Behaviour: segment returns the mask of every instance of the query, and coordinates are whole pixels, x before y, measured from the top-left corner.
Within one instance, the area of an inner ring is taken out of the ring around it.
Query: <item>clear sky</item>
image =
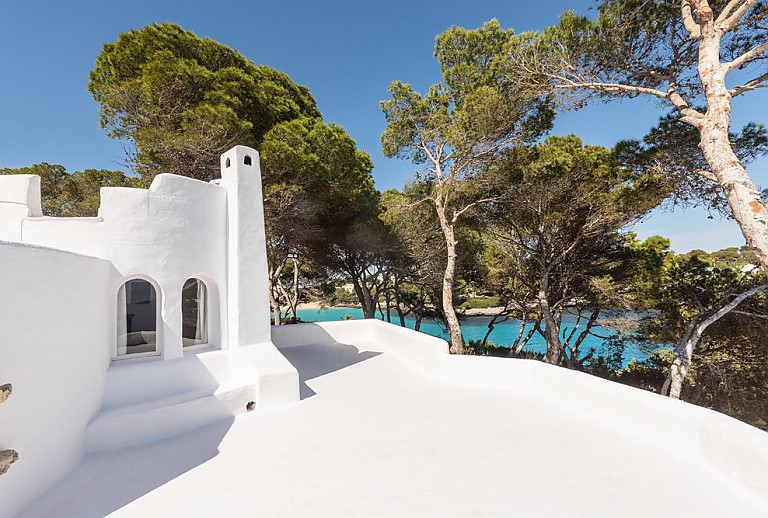
[[[387,2],[345,1],[208,1],[186,0],[36,1],[0,0],[0,167],[18,167],[45,161],[63,164],[71,171],[87,168],[119,169],[124,155],[122,143],[108,139],[98,124],[98,106],[86,90],[88,74],[103,43],[114,41],[119,33],[155,22],[172,22],[235,48],[254,62],[284,71],[297,82],[309,86],[326,120],[341,124],[375,161],[374,175],[378,189],[401,187],[412,175],[416,167],[405,161],[383,158],[378,138],[385,124],[377,103],[387,96],[386,87],[397,78],[424,90],[439,79],[439,71],[432,53],[435,36],[452,25],[475,27],[492,18],[498,18],[503,26],[521,30],[539,29],[555,23],[561,10],[572,9],[583,12],[593,4],[589,1],[460,0],[454,1],[391,0]],[[619,139],[641,137],[666,109],[653,101],[633,100],[618,104],[597,104],[582,111],[559,115],[553,134],[577,133],[588,144],[612,146]],[[677,252],[698,248],[711,250],[744,243],[734,222],[708,219],[706,212],[691,209],[672,213],[658,211],[636,227],[641,237],[660,233],[670,238]],[[768,91],[742,98],[734,104],[734,124],[768,120]],[[748,168],[757,184],[768,184],[768,159],[762,159]]]

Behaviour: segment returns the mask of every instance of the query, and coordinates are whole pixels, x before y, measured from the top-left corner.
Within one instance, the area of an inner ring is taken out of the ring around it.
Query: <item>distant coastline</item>
[[[460,316],[492,316],[497,314],[503,310],[503,307],[488,307],[484,308],[471,308],[460,310]],[[304,309],[340,308],[360,309],[361,305],[347,304],[343,304],[335,305],[318,302],[303,302],[298,305],[297,309],[301,310]]]

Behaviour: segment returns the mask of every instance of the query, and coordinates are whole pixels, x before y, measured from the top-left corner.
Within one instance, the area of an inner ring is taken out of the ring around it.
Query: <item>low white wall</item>
[[[109,358],[109,324],[114,318],[108,310],[109,279],[113,274],[109,261],[28,245],[0,242],[0,383],[13,383],[13,394],[0,408],[0,450],[8,448],[17,450],[20,458],[0,480],[0,516],[11,516],[76,466],[82,456],[86,426],[99,410]]]
[[[13,241],[22,241],[22,221],[29,216],[41,216],[40,179],[37,175],[0,175],[0,240]]]
[[[768,434],[723,414],[586,374],[532,360],[448,355],[448,345],[444,340],[378,320],[358,320],[354,321],[311,323],[272,327],[273,342],[279,347],[334,342],[361,344],[371,341],[421,373],[447,383],[462,384],[505,390],[544,400],[582,414],[584,418],[620,431],[650,445],[667,449],[671,455],[677,455],[720,474],[725,482],[739,488],[747,496],[768,504]]]

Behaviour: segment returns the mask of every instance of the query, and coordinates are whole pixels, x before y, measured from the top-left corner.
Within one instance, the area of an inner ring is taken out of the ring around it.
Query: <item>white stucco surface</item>
[[[768,515],[768,504],[760,489],[767,479],[762,454],[768,445],[768,435],[724,416],[682,403],[675,405],[683,420],[656,411],[662,398],[587,376],[530,361],[480,358],[468,363],[444,353],[445,342],[377,322],[345,322],[329,324],[290,326],[273,330],[273,339],[301,374],[301,402],[240,415],[174,438],[142,447],[91,456],[56,488],[25,511],[21,516],[151,516],[171,514],[189,516],[414,516],[603,517],[625,516],[762,517]],[[710,432],[727,434],[706,447],[727,453],[720,466],[667,442],[667,426],[683,435],[696,429],[686,429],[684,421],[708,419]],[[639,405],[626,410],[659,431],[649,437],[621,415],[610,419],[612,405],[629,404],[634,397]],[[529,390],[517,385],[516,377],[527,383],[533,373],[561,395],[563,403],[538,385]],[[504,388],[495,377],[502,372],[512,383]],[[579,398],[588,389],[594,409]],[[603,400],[610,414],[595,413]],[[741,482],[738,473],[750,476],[752,485]],[[484,371],[485,381],[474,376]]]
[[[266,407],[294,402],[299,398],[298,373],[270,341],[266,259],[259,156],[253,148],[236,146],[222,156],[222,181],[208,183],[176,175],[159,174],[148,189],[102,188],[98,217],[58,218],[41,215],[40,179],[33,175],[0,175],[0,383],[13,383],[14,394],[0,409],[0,449],[16,449],[20,458],[0,480],[0,517],[11,516],[67,474],[89,452],[100,452],[155,442],[243,413],[248,406]],[[208,296],[197,306],[206,331],[206,342],[183,348],[182,288],[190,277],[201,280]],[[136,278],[151,283],[156,298],[140,299],[131,316],[158,345],[127,355],[127,301],[121,285]],[[118,329],[126,342],[118,348]]]
[[[20,458],[0,480],[0,516],[9,516],[76,466],[85,451],[84,436],[87,425],[99,411],[109,360],[109,349],[106,345],[112,315],[108,311],[108,294],[104,288],[113,274],[111,264],[104,260],[27,245],[0,242],[0,383],[13,383],[13,394],[0,408],[0,450],[8,448],[19,452]]]

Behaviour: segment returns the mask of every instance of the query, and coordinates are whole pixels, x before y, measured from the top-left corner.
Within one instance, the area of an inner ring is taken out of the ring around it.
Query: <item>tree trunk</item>
[[[293,272],[293,279],[292,296],[289,302],[290,303],[294,321],[297,321],[298,317],[297,313],[297,309],[299,294],[299,284],[298,286],[300,266],[296,259],[294,257],[293,264],[294,267]]]
[[[455,310],[453,301],[456,261],[456,247],[457,243],[454,232],[454,225],[448,221],[442,202],[438,199],[435,203],[438,217],[443,234],[445,239],[447,251],[447,259],[443,277],[442,288],[442,299],[443,311],[450,336],[450,352],[454,354],[464,354],[464,344],[463,337],[458,318]]]
[[[547,345],[547,350],[545,356],[544,361],[551,364],[558,364],[560,359],[562,345],[559,336],[559,327],[556,322],[549,304],[548,297],[548,293],[549,271],[544,271],[542,275],[541,282],[537,297],[541,310],[545,326],[544,335]]]
[[[281,325],[282,321],[281,316],[281,308],[279,300],[279,292],[277,286],[279,279],[280,273],[282,270],[282,266],[276,270],[273,269],[270,264],[269,272],[270,288],[269,292],[270,298],[270,304],[273,314],[273,325]]]
[[[737,295],[729,302],[715,311],[698,324],[698,318],[691,320],[678,348],[676,357],[671,366],[669,372],[660,392],[663,396],[669,390],[669,396],[679,400],[681,394],[683,383],[690,369],[695,348],[708,327],[726,315],[746,299],[766,289],[768,284],[762,284]]]
[[[517,341],[514,346],[514,353],[518,355],[522,353],[523,350],[532,337],[536,330],[536,326],[540,324],[540,317],[529,330],[521,340]]]
[[[696,125],[701,137],[699,147],[722,188],[734,216],[748,245],[754,248],[761,267],[768,275],[768,212],[755,185],[746,173],[746,169],[734,153],[729,138],[731,107],[732,98],[724,80],[728,70],[720,61],[720,36],[713,23],[703,26],[699,49],[698,73],[705,91],[707,102],[707,110],[702,120]]]
[[[275,297],[273,293],[270,293],[270,303],[272,308],[273,314],[273,321],[274,325],[281,325],[281,309],[280,305],[278,301]]]
[[[295,259],[293,261],[293,285],[291,289],[291,293],[286,289],[278,275],[275,280],[278,292],[286,302],[288,306],[286,313],[286,319],[290,313],[292,315],[291,322],[296,323],[297,319],[298,289],[299,267]]]
[[[386,287],[384,293],[385,297],[386,311],[386,321],[391,324],[391,292],[389,287]]]
[[[375,318],[376,306],[369,291],[368,291],[364,280],[362,285],[357,277],[352,276],[353,284],[354,289],[361,304],[365,320],[366,319],[371,319]]]
[[[579,367],[579,368],[583,367],[584,363],[594,355],[594,349],[586,356],[580,360],[578,357],[580,347],[590,332],[592,328],[596,323],[600,313],[600,309],[593,309],[588,319],[584,329],[576,338],[575,342],[570,348],[570,357],[566,356],[566,361],[569,368],[573,369]],[[579,316],[573,330],[566,341],[566,346],[570,345],[570,341],[578,327],[578,325],[581,319],[581,310],[579,310]]]
[[[401,327],[406,327],[405,322],[405,315],[402,308],[402,300],[400,294],[400,280],[396,274],[393,280],[393,286],[395,299],[396,311],[398,315],[399,322]]]
[[[693,318],[690,322],[678,346],[676,358],[670,366],[670,369],[660,392],[663,395],[668,395],[673,398],[679,399],[681,394],[683,383],[692,363],[692,358],[694,350],[700,339],[706,326],[702,327],[704,323],[699,324],[697,318]]]
[[[691,367],[693,352],[701,336],[699,333],[696,333],[684,344],[683,355],[676,358],[673,363],[670,369],[670,378],[669,397],[680,399],[683,383]]]
[[[483,349],[487,349],[487,342],[497,323],[501,323],[508,320],[509,316],[508,304],[505,304],[503,310],[494,315],[490,321],[487,326],[487,330],[482,340],[481,345]],[[515,342],[519,341],[519,337],[522,331],[518,335],[518,340]],[[524,322],[521,329],[521,331],[524,326]]]

